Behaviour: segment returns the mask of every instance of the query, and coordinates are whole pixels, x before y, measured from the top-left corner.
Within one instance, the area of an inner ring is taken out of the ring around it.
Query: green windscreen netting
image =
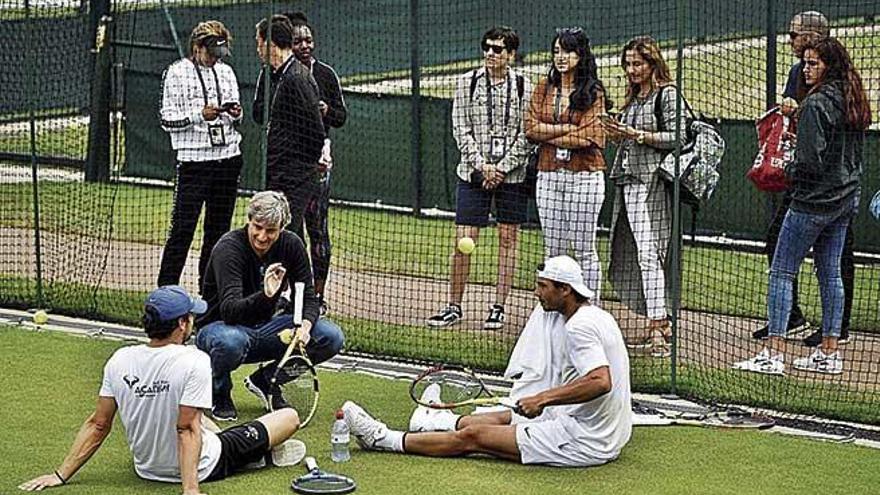
[[[880,183],[877,119],[880,85],[880,28],[872,1],[750,1],[506,2],[442,0],[130,2],[0,1],[0,58],[0,304],[138,324],[144,295],[158,284],[178,282],[196,292],[214,241],[229,229],[242,228],[249,196],[268,187],[284,192],[295,211],[330,318],[343,327],[347,351],[424,362],[453,362],[501,372],[536,302],[535,270],[546,257],[567,254],[576,260],[596,303],[614,315],[630,348],[633,385],[639,391],[670,392],[710,402],[745,404],[788,412],[879,423],[880,295],[880,225],[867,208]],[[293,62],[298,91],[278,91],[277,83],[261,84],[256,25],[264,18],[287,13],[291,59],[266,57],[270,74]],[[204,57],[220,37],[228,50],[218,62]],[[760,189],[745,176],[754,166],[766,173]],[[792,112],[764,114],[786,97]],[[258,93],[264,112],[254,111]],[[311,92],[322,104],[309,106]]]

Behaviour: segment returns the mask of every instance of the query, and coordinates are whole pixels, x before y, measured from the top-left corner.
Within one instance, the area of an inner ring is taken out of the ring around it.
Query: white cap
[[[585,285],[580,265],[571,257],[563,255],[547,259],[537,273],[538,277],[570,285],[574,291],[589,299],[594,298],[594,292]]]

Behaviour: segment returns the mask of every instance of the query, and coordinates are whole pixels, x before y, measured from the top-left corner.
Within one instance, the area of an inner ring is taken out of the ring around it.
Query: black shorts
[[[479,184],[463,181],[459,178],[457,189],[456,214],[455,224],[460,225],[482,227],[488,226],[489,216],[493,198],[495,202],[495,219],[499,223],[520,225],[525,222],[527,218],[528,197],[522,183],[503,183],[493,190],[486,190]]]
[[[265,426],[257,420],[244,424],[232,427],[222,431],[218,435],[221,442],[221,454],[218,462],[214,469],[204,481],[213,481],[223,479],[240,470],[245,466],[261,459],[270,451],[269,435]]]

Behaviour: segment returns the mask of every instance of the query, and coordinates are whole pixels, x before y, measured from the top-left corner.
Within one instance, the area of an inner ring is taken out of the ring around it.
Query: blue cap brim
[[[191,312],[198,315],[203,314],[207,311],[207,305],[205,301],[199,298],[193,298],[193,306]]]

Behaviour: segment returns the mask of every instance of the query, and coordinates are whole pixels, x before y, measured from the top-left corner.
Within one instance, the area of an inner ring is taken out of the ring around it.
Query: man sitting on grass
[[[100,447],[109,434],[118,408],[134,460],[135,473],[146,480],[182,483],[183,494],[200,494],[199,482],[222,479],[249,464],[263,460],[273,447],[280,446],[272,451],[273,459],[286,458],[283,464],[291,464],[304,454],[303,444],[295,439],[285,442],[299,428],[299,417],[293,409],[283,409],[221,432],[203,415],[202,409],[211,408],[212,380],[209,355],[192,347],[183,345],[192,332],[194,315],[204,313],[207,305],[202,300],[192,298],[181,286],[164,286],[153,291],[146,300],[143,321],[145,330],[150,340],[148,344],[124,347],[116,351],[105,366],[96,409],[82,426],[67,456],[56,470],[18,485],[21,490],[34,491],[66,484]]]
[[[601,465],[616,459],[631,436],[632,423],[628,357],[620,329],[611,315],[590,303],[593,293],[584,283],[580,265],[567,255],[549,259],[538,269],[535,293],[542,306],[534,310],[560,313],[565,324],[544,326],[557,334],[544,342],[554,342],[555,348],[538,350],[549,362],[550,377],[545,377],[550,387],[533,395],[521,396],[517,402],[522,415],[506,411],[460,416],[444,410],[433,410],[419,406],[410,421],[409,433],[391,430],[350,400],[343,405],[345,419],[362,448],[443,457],[480,453],[526,464],[578,467]],[[425,395],[440,394],[436,386],[426,388]],[[542,319],[532,317],[530,322]]]

